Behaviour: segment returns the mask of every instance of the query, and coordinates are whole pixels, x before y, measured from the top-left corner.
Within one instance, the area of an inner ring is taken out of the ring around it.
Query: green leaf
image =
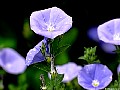
[[[50,44],[51,51],[50,49],[51,54],[53,54],[53,56],[59,46],[59,44],[62,39],[63,35],[56,37]]]
[[[50,72],[50,66],[51,68],[50,63],[45,62],[47,61],[42,61],[44,62],[37,63],[33,65],[33,67],[37,68],[46,72]]]
[[[64,64],[68,62],[69,62],[70,59],[68,54],[67,51],[61,53],[55,57],[55,64],[60,64],[58,65]]]
[[[22,86],[22,85],[26,83],[27,79],[26,81],[26,73],[22,73],[24,74],[20,74],[18,77],[18,84]]]
[[[64,45],[58,48],[57,49],[54,54],[55,57],[66,50],[66,49],[70,47],[70,45],[66,44],[68,45]]]
[[[60,46],[68,44],[71,45],[74,43],[77,38],[78,34],[79,33],[77,28],[73,28],[71,29],[63,35],[62,39],[59,44]]]
[[[77,37],[78,33],[78,29],[77,28],[73,28],[66,33],[55,38],[51,44],[50,43],[51,49],[51,54],[53,54],[53,55],[57,53],[59,53],[59,50],[62,51],[63,48],[64,49],[63,52],[65,49],[64,48],[67,48],[74,43]],[[57,55],[58,55],[59,54],[57,54]],[[61,50],[60,50],[60,49],[61,49]]]
[[[62,79],[63,81],[64,75],[65,74],[57,74],[56,78],[55,79],[55,80],[58,84],[61,83]]]
[[[62,74],[56,74],[56,75],[53,79],[52,77],[48,85],[47,86],[47,90],[64,90],[64,84],[62,82],[64,75]]]

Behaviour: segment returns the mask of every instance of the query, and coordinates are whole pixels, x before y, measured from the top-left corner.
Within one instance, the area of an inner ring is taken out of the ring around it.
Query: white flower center
[[[120,33],[118,33],[116,34],[113,35],[113,40],[120,40]]]
[[[47,29],[50,33],[51,32],[55,30],[54,26],[50,24],[50,26],[49,24]]]
[[[93,80],[92,82],[92,86],[95,87],[99,86],[99,81],[97,80]]]

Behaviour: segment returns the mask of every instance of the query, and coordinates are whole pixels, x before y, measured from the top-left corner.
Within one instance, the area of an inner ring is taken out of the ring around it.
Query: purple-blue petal
[[[68,16],[64,11],[59,8],[55,7],[51,7],[53,8],[50,8],[38,11],[33,12],[30,17],[30,24],[31,28],[35,33],[43,36],[49,38],[53,39],[59,35],[60,35],[68,31],[72,26],[72,17]],[[53,27],[53,30],[51,31],[48,30],[49,27]]]
[[[71,81],[72,80],[77,77],[78,73],[78,71],[82,69],[82,66],[80,66],[76,64],[73,62],[68,62],[68,63],[61,65],[57,65],[56,68],[58,74],[64,74],[64,78],[63,78],[62,82],[66,83]],[[48,77],[51,78],[50,73],[48,73]],[[71,67],[72,67],[72,68],[71,69]]]
[[[111,71],[107,66],[100,64],[96,66],[96,70],[95,79],[98,79],[100,83],[101,84],[97,87],[100,89],[102,89],[109,85],[112,80],[112,75],[113,75]],[[97,68],[98,68],[98,69],[97,70]]]
[[[107,86],[109,85],[112,80],[112,73],[110,69],[106,66],[101,64],[88,64],[90,65],[85,65],[79,72],[78,76],[78,80],[79,86],[80,84],[83,88],[91,90],[90,89],[94,90],[97,89],[103,89]],[[95,80],[99,81],[99,85],[96,87],[92,86],[92,81]]]
[[[25,58],[21,56],[18,52],[11,48],[3,48],[0,52],[0,66],[7,72],[11,74],[18,74],[22,73],[26,70],[25,59]]]
[[[115,44],[116,45],[120,45],[120,40],[116,40],[114,39],[114,35],[118,34],[118,39],[120,39],[120,35],[119,37],[120,33],[120,20],[118,17],[117,19],[113,19],[106,22],[100,25],[99,25],[97,30],[99,39],[107,43]]]
[[[115,53],[114,51],[116,50],[116,48],[113,44],[101,42],[100,45],[104,52],[112,54],[116,54]]]
[[[56,7],[52,7],[51,9],[50,20],[52,23],[52,24],[56,25],[61,22],[67,18],[70,18],[70,16],[69,16],[61,9]]]
[[[97,27],[93,27],[89,29],[87,33],[88,37],[93,40],[97,42],[99,42],[100,41],[98,37],[97,31]]]
[[[41,44],[46,42],[43,40],[37,44],[32,50],[31,48],[27,54],[26,59],[26,65],[28,66],[35,63],[44,61],[45,60],[45,56],[43,56],[43,54],[41,52],[40,47],[43,45]]]
[[[58,65],[57,64],[56,69],[59,75],[60,74],[64,74],[64,77],[62,81],[62,82],[66,83],[64,82],[68,82],[72,80],[77,77],[79,69],[80,71],[82,67],[80,66],[79,66],[73,62],[69,62],[63,65]],[[71,67],[71,68],[70,69],[70,67]]]

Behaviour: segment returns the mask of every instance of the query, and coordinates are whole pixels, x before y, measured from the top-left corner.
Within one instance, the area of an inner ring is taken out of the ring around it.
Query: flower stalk
[[[44,75],[42,73],[40,76],[41,83],[42,81],[42,85],[41,89],[43,90],[47,90],[47,88],[45,84]]]
[[[57,73],[56,69],[55,71],[54,59],[55,58],[51,57],[51,78],[54,79]]]

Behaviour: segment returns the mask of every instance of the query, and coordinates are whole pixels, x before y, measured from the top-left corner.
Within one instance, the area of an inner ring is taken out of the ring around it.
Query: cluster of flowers
[[[33,12],[30,17],[30,25],[32,30],[37,34],[44,36],[44,39],[37,44],[33,49],[30,49],[26,57],[26,63],[25,61],[24,63],[25,59],[14,50],[9,48],[5,48],[1,50],[0,51],[0,66],[6,71],[13,74],[16,74],[24,72],[26,68],[26,64],[28,66],[32,64],[40,62],[45,61],[46,57],[51,55],[50,52],[50,44],[48,43],[48,39],[52,39],[53,40],[58,36],[63,34],[69,30],[72,26],[72,17],[71,17],[64,12],[64,11],[59,8],[55,7],[53,7],[47,9]],[[103,89],[109,85],[112,80],[112,76],[113,74],[111,70],[105,65],[98,63],[100,64],[94,64],[96,63],[85,65],[84,67],[80,66],[73,62],[70,62],[63,65],[57,65],[55,66],[58,74],[64,74],[64,77],[62,81],[63,82],[65,83],[70,81],[77,77],[78,81],[78,84],[84,88],[84,89],[95,90]],[[115,45],[120,45],[120,30],[119,32],[120,26],[119,27],[120,21],[120,19],[113,19],[115,20],[111,20],[99,26],[98,25],[97,32],[99,39],[103,41],[104,42],[109,43]],[[41,48],[43,44],[45,45],[45,49],[46,49],[44,53],[41,51]],[[118,66],[118,72],[120,71]]]
[[[71,81],[73,78],[77,77],[78,79],[78,84],[84,88],[86,89],[93,90],[103,89],[109,85],[112,80],[112,76],[113,74],[109,68],[105,65],[101,64],[90,64],[86,65],[83,67],[78,65],[73,62],[70,62],[64,65],[57,65],[56,67],[57,73],[62,74],[64,74],[64,77],[62,81],[65,82]],[[33,12],[30,17],[30,24],[31,28],[35,33],[43,36],[46,38],[48,38],[53,39],[62,34],[63,34],[69,30],[72,26],[72,18],[59,8],[55,7],[53,7],[47,9]],[[119,41],[120,39],[119,25],[120,19],[116,19],[107,22],[101,25],[97,28],[99,39],[105,42],[117,45],[119,45],[120,43]],[[45,60],[45,57],[40,50],[40,48],[42,44],[42,42],[46,43],[45,39],[39,43],[32,49],[27,53],[26,62],[27,66],[28,65],[43,61]],[[46,45],[48,45],[47,43]]]

